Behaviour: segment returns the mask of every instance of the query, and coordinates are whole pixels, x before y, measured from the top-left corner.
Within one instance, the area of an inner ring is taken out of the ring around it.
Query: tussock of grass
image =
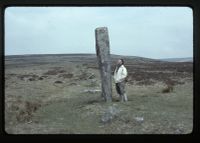
[[[171,85],[167,85],[167,88],[166,86],[163,90],[162,88],[162,93],[169,93],[173,91],[174,89],[175,88]]]

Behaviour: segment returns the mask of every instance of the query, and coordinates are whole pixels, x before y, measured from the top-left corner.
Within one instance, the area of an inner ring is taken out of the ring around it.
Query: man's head
[[[123,59],[120,59],[117,61],[117,65],[123,65],[124,64],[124,60]]]

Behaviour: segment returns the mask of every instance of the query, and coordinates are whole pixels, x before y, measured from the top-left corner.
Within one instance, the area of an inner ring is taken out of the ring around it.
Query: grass
[[[92,93],[82,92],[86,89],[100,89],[100,77],[98,68],[87,68],[92,64],[65,64],[61,63],[54,65],[49,64],[45,65],[37,65],[30,67],[23,64],[24,68],[12,67],[6,68],[5,111],[6,131],[11,134],[88,134],[86,133],[95,134],[186,134],[192,132],[193,122],[193,86],[191,72],[185,75],[181,74],[173,75],[173,71],[164,73],[165,69],[173,70],[176,65],[166,65],[170,67],[168,68],[158,64],[157,69],[164,70],[163,72],[154,72],[149,70],[156,70],[156,67],[152,69],[151,65],[134,65],[134,69],[130,65],[128,70],[130,74],[130,78],[126,86],[126,90],[129,102],[120,102],[113,82],[113,102],[109,103],[105,103],[99,93]],[[102,116],[111,105],[121,112],[110,122],[105,124],[100,121]],[[20,80],[24,78],[34,78],[37,80]],[[189,71],[190,67],[184,66],[184,70]],[[143,68],[149,69],[145,72],[140,72]],[[143,121],[137,121],[137,118],[143,118]],[[179,72],[181,72],[181,66],[178,65]],[[173,79],[173,81],[168,81],[168,79]],[[38,79],[42,76],[42,80]],[[53,82],[59,81],[57,84]]]
[[[46,103],[31,114],[31,120],[24,120],[24,123],[19,123],[12,127],[11,133],[16,133],[16,131],[23,133],[46,133],[48,128],[50,133],[61,133],[65,134],[72,133],[91,133],[110,133],[152,134],[158,133],[158,134],[190,133],[192,129],[192,97],[190,96],[192,88],[190,83],[182,85],[176,86],[173,93],[166,93],[169,95],[165,97],[162,93],[162,89],[164,85],[159,87],[153,86],[127,86],[127,93],[129,101],[125,103],[119,102],[115,91],[113,91],[113,103],[106,103],[100,98],[100,94],[95,94],[81,93],[72,88],[61,91],[55,96],[50,96],[49,100],[43,101]],[[110,123],[106,124],[102,124],[100,121],[101,116],[109,106],[114,106],[120,110],[120,113],[117,118]],[[143,117],[144,121],[141,123],[135,120],[136,117]],[[26,127],[30,129],[28,132],[24,128]],[[29,110],[33,110],[31,106]],[[24,119],[26,117],[20,116]],[[31,123],[26,123],[31,121]]]

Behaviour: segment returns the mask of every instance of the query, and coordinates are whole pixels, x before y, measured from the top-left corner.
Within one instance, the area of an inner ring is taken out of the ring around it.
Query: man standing
[[[127,96],[125,92],[125,79],[127,76],[127,70],[124,65],[124,61],[123,59],[119,59],[117,62],[116,68],[114,72],[114,79],[116,86],[117,93],[120,95],[121,99],[121,101],[128,101]]]

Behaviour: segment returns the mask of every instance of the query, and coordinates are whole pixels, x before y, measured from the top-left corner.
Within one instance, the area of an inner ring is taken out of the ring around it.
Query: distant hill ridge
[[[76,53],[72,54],[33,54],[17,55],[7,55],[6,54],[5,59],[20,58],[24,57],[25,58],[29,58],[34,57],[32,58],[43,57],[50,57],[48,56],[56,57],[54,56],[63,57],[80,57],[84,58],[85,57],[90,59],[92,58],[96,58],[96,54],[86,53]],[[154,59],[143,57],[135,56],[131,56],[121,55],[111,54],[111,58],[114,59],[124,58],[127,59],[132,60],[132,59],[136,60],[147,61],[155,61],[172,62],[193,62],[193,58],[192,57],[182,58],[174,58],[158,59]]]
[[[159,59],[162,61],[175,62],[193,62],[193,58],[191,57],[188,57],[184,58],[173,58]]]

